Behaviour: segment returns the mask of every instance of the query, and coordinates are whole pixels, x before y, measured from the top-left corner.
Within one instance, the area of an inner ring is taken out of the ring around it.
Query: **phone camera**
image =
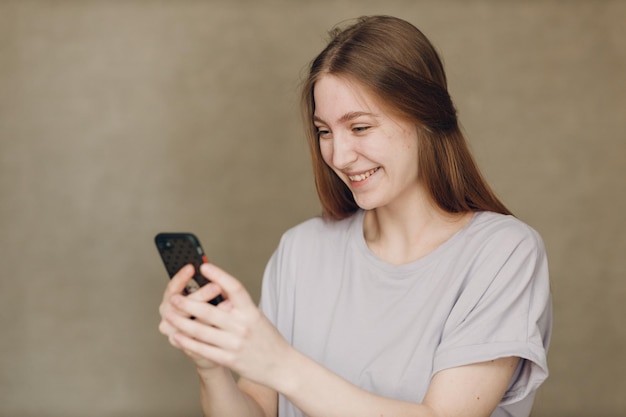
[[[159,241],[158,244],[159,249],[165,250],[167,249],[171,249],[172,247],[172,243],[169,241]]]

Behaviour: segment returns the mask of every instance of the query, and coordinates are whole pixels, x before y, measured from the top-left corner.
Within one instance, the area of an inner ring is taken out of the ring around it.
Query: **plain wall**
[[[306,64],[324,45],[327,30],[337,22],[364,14],[385,13],[405,18],[420,27],[441,51],[464,129],[486,177],[513,211],[543,235],[549,255],[555,310],[555,330],[549,358],[551,377],[539,392],[534,417],[623,416],[626,409],[626,230],[624,216],[626,209],[626,1],[399,1],[237,1],[0,1],[0,355],[0,416],[140,416],[199,415],[197,379],[191,364],[158,333],[158,306],[167,278],[151,239],[159,231],[193,231],[200,237],[211,259],[238,276],[257,298],[262,271],[284,230],[320,212],[298,112],[298,86]]]

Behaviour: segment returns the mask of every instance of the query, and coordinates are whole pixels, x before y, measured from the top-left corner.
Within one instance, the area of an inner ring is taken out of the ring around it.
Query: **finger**
[[[159,332],[165,336],[170,337],[176,330],[167,320],[163,319],[162,319],[159,324],[158,328]]]
[[[160,304],[159,309],[159,313],[161,317],[158,328],[160,333],[166,336],[170,336],[170,335],[177,330],[168,322],[167,317],[173,314],[181,314],[181,312],[177,311],[175,307],[170,303],[170,299],[166,299]]]
[[[236,346],[236,337],[231,333],[210,325],[208,325],[198,320],[192,320],[180,317],[181,316],[173,316],[171,319],[174,325],[179,330],[170,336],[173,340],[177,340],[176,335],[181,333],[189,337],[204,343],[210,344],[221,348],[232,349]]]
[[[222,289],[217,284],[213,283],[208,283],[196,291],[186,296],[191,299],[206,302],[212,300],[216,297],[222,293]]]
[[[184,313],[186,317],[195,317],[195,320],[201,321],[204,324],[231,331],[240,330],[240,326],[232,318],[228,313],[229,313],[228,303],[226,307],[220,308],[209,304],[202,300],[199,301],[190,299],[191,298],[179,295],[172,297],[172,302],[176,308]]]
[[[186,319],[190,317],[184,312],[179,310],[173,306],[168,307],[170,308],[161,308],[161,321],[159,322],[158,329],[160,333],[168,337],[177,332],[178,330],[170,318],[174,316],[179,316]]]
[[[180,346],[177,341],[175,336],[176,334],[177,333],[173,333],[169,335],[168,338],[169,343],[173,346],[180,349]]]
[[[174,341],[180,349],[181,349],[189,355],[198,358],[202,358],[223,366],[230,367],[230,363],[232,362],[232,354],[230,354],[226,351],[213,345],[201,342],[182,333],[178,333],[173,336]]]
[[[229,302],[231,301],[227,299],[225,300],[219,304],[217,306],[218,309],[224,312],[228,312],[232,311],[233,307],[231,302]]]
[[[175,294],[179,294],[182,293],[187,283],[193,276],[195,270],[192,264],[188,264],[183,267],[173,276],[168,284],[164,296],[164,300],[166,297],[168,298]]]
[[[159,313],[162,319],[159,325],[159,331],[164,335],[169,336],[177,330],[166,318],[167,317],[176,314],[187,317],[185,312],[179,310],[176,306],[172,304],[171,300],[173,296],[180,296],[188,281],[194,275],[194,267],[191,265],[186,265],[174,276],[168,284],[164,293],[162,301],[159,307]]]
[[[213,282],[221,287],[226,298],[230,300],[234,308],[245,309],[252,307],[256,307],[252,301],[250,296],[243,285],[236,279],[218,267],[212,264],[204,263],[200,269],[202,274]]]

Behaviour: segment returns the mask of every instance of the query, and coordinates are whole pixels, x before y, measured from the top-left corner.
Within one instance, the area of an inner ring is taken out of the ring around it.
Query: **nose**
[[[344,169],[354,163],[358,157],[358,153],[355,148],[354,139],[347,135],[341,135],[335,134],[332,140],[332,163],[335,168],[340,169]]]

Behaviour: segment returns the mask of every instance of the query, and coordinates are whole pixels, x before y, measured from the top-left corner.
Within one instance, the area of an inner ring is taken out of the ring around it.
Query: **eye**
[[[352,128],[353,132],[354,132],[357,134],[362,133],[366,131],[372,127],[368,125],[358,125],[353,127]]]
[[[316,131],[318,138],[323,139],[329,138],[331,134],[330,130],[327,128],[318,126],[317,128],[316,126]]]

